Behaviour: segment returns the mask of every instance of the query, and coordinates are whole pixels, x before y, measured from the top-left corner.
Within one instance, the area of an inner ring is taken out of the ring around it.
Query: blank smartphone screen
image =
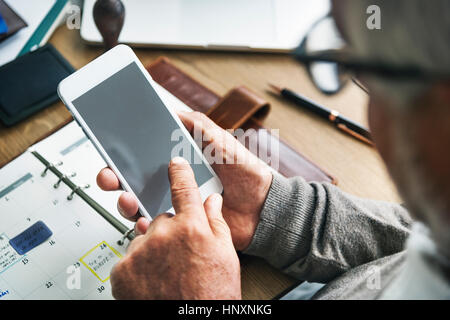
[[[180,133],[179,126],[168,111],[161,100],[136,63],[133,62],[72,102],[92,132],[147,211],[153,218],[158,214],[166,211],[172,208],[168,175],[168,163],[170,162],[173,148],[182,141],[180,137],[173,141],[172,134],[176,129]],[[198,186],[214,177],[203,162],[194,161],[198,164],[192,164]],[[194,155],[194,148],[189,143],[190,154]],[[188,141],[182,132],[184,141]]]

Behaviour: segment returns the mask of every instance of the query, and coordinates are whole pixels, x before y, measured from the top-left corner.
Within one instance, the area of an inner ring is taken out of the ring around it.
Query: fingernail
[[[132,215],[131,215],[124,210],[120,205],[118,201],[117,203],[117,209],[120,214],[125,217],[132,217]]]
[[[223,199],[221,195],[217,193],[213,193],[211,196],[213,202],[217,205],[221,205],[223,200]]]
[[[181,157],[176,157],[171,160],[171,164],[188,164],[187,160]]]

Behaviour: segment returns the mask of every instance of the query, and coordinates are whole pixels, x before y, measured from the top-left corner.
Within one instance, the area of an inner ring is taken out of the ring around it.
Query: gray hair
[[[368,59],[390,63],[394,65],[413,65],[432,72],[450,72],[450,0],[349,0],[343,1],[339,0],[335,2],[340,5],[345,3],[347,12],[343,22],[353,49],[357,55]],[[397,81],[373,78],[369,80],[376,91],[394,100],[397,104],[405,105],[426,89],[428,85],[419,81]],[[369,30],[366,26],[366,21],[369,16],[366,11],[369,6],[374,4],[379,6],[381,14],[381,29]]]
[[[346,15],[342,22],[355,55],[371,61],[381,61],[395,65],[413,65],[432,72],[450,72],[450,0],[336,0],[337,5],[345,5]],[[422,81],[395,81],[373,77],[368,79],[372,90],[390,100],[397,108],[392,110],[398,117],[392,133],[391,155],[390,171],[408,207],[415,217],[427,223],[432,230],[434,238],[443,252],[450,258],[450,245],[449,220],[446,215],[448,202],[443,196],[442,187],[430,178],[427,167],[423,163],[423,152],[415,145],[413,134],[415,123],[398,119],[405,119],[403,112],[410,112],[409,106],[414,106],[413,99],[424,92],[429,85]],[[379,5],[381,13],[381,30],[369,30],[366,26],[366,21],[369,16],[366,12],[367,7],[374,4]]]

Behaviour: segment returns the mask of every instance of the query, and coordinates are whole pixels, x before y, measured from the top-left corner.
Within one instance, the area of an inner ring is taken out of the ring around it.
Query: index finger
[[[176,157],[169,163],[169,177],[171,188],[172,203],[176,214],[188,214],[197,215],[202,214],[205,216],[203,205],[199,189],[198,188],[193,171],[189,164],[184,158]]]
[[[224,130],[221,128],[208,117],[204,114],[200,112],[177,111],[177,114],[182,122],[188,131],[192,134],[194,128],[198,129],[202,131],[202,135],[206,135],[215,131],[213,130],[220,131]]]

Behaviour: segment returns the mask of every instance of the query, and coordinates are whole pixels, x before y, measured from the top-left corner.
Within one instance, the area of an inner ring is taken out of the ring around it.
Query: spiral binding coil
[[[60,161],[59,162],[55,164],[51,163],[47,164],[44,170],[41,174],[41,177],[45,177],[47,173],[50,168],[55,168],[64,164],[62,163],[64,162]]]
[[[64,175],[61,176],[58,180],[53,186],[56,190],[58,188],[60,184],[63,180],[65,178],[72,178],[76,176],[76,174],[74,171],[70,176]]]
[[[67,197],[67,200],[71,201],[72,199],[73,201],[74,194],[79,190],[83,190],[88,188],[91,186],[88,184],[87,183],[84,187],[76,186]]]
[[[82,199],[89,205],[118,231],[123,235],[121,239],[117,241],[117,244],[121,246],[125,244],[125,239],[132,240],[135,238],[134,229],[130,229],[106,210],[88,195],[83,192],[83,190],[89,188],[89,183],[82,187],[81,187],[73,183],[70,178],[76,177],[76,173],[74,172],[68,176],[62,173],[57,167],[64,165],[62,160],[56,163],[51,163],[35,150],[30,152],[44,164],[45,168],[41,174],[42,178],[46,176],[49,170],[55,174],[59,179],[52,185],[56,189],[60,187],[62,181],[73,191],[66,197],[69,202],[74,199],[75,194],[79,194]]]

